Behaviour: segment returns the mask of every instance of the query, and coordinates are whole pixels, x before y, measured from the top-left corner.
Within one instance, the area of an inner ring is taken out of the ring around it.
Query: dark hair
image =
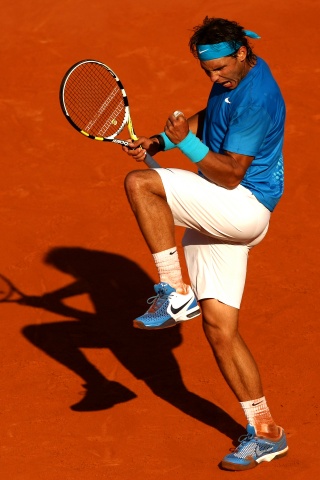
[[[192,54],[198,59],[198,56],[196,46],[201,45],[214,44],[222,42],[234,42],[235,48],[236,51],[229,56],[236,56],[239,48],[239,43],[247,48],[247,61],[251,66],[255,64],[256,60],[256,56],[253,52],[245,35],[244,28],[236,22],[220,18],[210,18],[206,16],[202,24],[193,28],[193,34],[189,41],[189,47]]]

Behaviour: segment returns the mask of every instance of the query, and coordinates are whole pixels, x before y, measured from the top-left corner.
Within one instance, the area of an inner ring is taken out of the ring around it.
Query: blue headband
[[[242,44],[241,42],[234,42],[230,41],[228,42],[223,42],[215,44],[201,45],[197,45],[197,51],[198,57],[200,61],[206,61],[224,57],[230,55],[240,48]],[[254,32],[248,30],[244,30],[245,35],[251,38],[258,39],[262,38]]]

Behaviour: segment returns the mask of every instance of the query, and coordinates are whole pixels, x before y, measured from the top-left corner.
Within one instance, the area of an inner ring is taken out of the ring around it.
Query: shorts
[[[267,233],[271,213],[265,206],[261,204],[249,190],[241,185],[231,190],[226,189],[215,184],[193,172],[177,169],[161,169],[154,170],[160,175],[166,193],[167,201],[172,211],[175,225],[186,227],[183,242],[185,257],[192,288],[199,300],[210,298],[214,298],[235,308],[240,308],[246,278],[248,254],[251,247],[259,243]]]

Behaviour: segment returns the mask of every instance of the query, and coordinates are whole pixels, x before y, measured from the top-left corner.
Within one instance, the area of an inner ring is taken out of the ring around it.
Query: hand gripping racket
[[[78,131],[87,137],[95,140],[111,142],[126,146],[129,145],[127,141],[116,138],[123,129],[127,125],[131,139],[136,141],[138,138],[134,131],[130,113],[128,99],[124,88],[118,77],[106,64],[93,60],[83,60],[73,65],[66,73],[62,81],[60,89],[60,103],[62,110],[70,124]],[[144,161],[151,168],[159,168],[159,164],[147,153]]]

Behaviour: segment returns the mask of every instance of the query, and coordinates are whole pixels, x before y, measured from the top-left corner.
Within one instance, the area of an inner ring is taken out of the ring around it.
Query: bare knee
[[[125,179],[124,184],[126,192],[128,196],[140,190],[146,183],[146,178],[145,180],[146,175],[145,171],[136,170],[129,173],[128,173]]]
[[[234,308],[221,303],[213,299],[208,299],[201,302],[203,321],[203,330],[212,348],[216,352],[229,348],[232,344],[234,340],[238,335],[238,310]]]
[[[218,323],[213,322],[209,320],[205,317],[203,317],[203,329],[207,339],[212,347],[215,351],[225,347],[231,343],[236,333],[234,330],[227,327]]]
[[[127,174],[124,183],[126,193],[129,201],[133,201],[136,198],[141,198],[143,195],[148,194],[165,195],[164,189],[162,183],[160,176],[153,170],[136,170]]]

